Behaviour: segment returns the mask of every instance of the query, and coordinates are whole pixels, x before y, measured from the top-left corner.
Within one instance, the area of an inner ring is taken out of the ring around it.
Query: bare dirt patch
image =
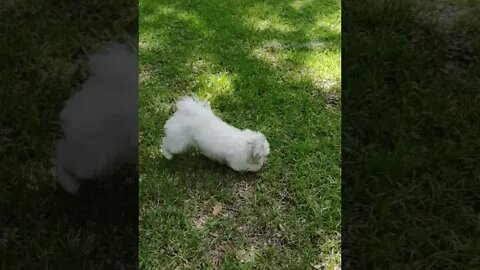
[[[416,15],[416,22],[420,28],[412,34],[412,43],[418,43],[427,42],[425,39],[425,31],[430,31],[441,37],[445,41],[441,44],[446,60],[443,67],[444,74],[450,74],[455,76],[472,66],[475,60],[474,44],[468,29],[461,24],[474,17],[472,4],[462,1],[436,0],[438,1],[423,1],[414,6],[414,12]]]
[[[208,254],[208,259],[211,264],[216,267],[220,266],[220,264],[223,260],[227,251],[229,250],[233,250],[235,249],[235,245],[230,243],[224,242],[220,242],[219,244],[214,246],[214,248],[209,251]]]

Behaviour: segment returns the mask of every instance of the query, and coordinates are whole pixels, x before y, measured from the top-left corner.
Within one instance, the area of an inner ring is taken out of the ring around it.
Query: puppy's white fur
[[[136,50],[127,44],[111,43],[106,45],[106,53],[99,52],[89,57],[89,66],[91,74],[83,84],[80,90],[67,101],[60,115],[62,123],[63,138],[56,141],[55,155],[52,159],[53,166],[52,172],[64,189],[71,193],[76,193],[80,185],[80,179],[93,179],[110,170],[118,163],[136,163],[138,148],[137,130],[138,122],[137,115],[138,81],[137,58]]]
[[[226,123],[214,114],[208,103],[200,101],[195,97],[184,97],[176,103],[176,111],[169,120],[165,123],[165,136],[163,139],[161,150],[164,156],[168,159],[172,159],[173,155],[182,153],[191,147],[198,147],[205,156],[228,166],[236,171],[256,171],[260,170],[265,162],[270,150],[269,144],[266,138],[262,133],[253,131],[246,129],[241,130]]]

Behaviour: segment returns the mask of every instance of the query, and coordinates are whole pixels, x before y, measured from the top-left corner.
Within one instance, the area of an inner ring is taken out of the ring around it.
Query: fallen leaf
[[[219,214],[221,212],[222,208],[222,203],[218,202],[213,208],[212,214],[215,216]]]

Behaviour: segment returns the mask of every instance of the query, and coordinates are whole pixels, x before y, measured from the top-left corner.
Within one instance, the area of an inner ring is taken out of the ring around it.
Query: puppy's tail
[[[202,101],[196,96],[193,96],[189,97],[184,97],[178,101],[177,100],[176,106],[176,110],[180,113],[184,113],[189,115],[210,114],[214,113],[211,110],[210,105],[206,102]]]

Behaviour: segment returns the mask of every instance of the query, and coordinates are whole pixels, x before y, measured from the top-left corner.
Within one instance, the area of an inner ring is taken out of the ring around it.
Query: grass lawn
[[[480,69],[478,54],[480,47],[479,1],[383,1],[369,0],[359,3],[346,3],[343,7],[343,39],[344,53],[342,118],[343,122],[342,155],[342,216],[352,238],[345,238],[343,249],[357,264],[352,269],[480,269],[478,217],[480,184],[479,149],[480,120],[479,116],[480,100]]]
[[[141,135],[140,160],[140,269],[197,269],[214,268],[237,269],[333,269],[340,264],[340,69],[341,58],[340,3],[335,0],[289,1],[172,1],[140,0],[140,129]],[[191,92],[210,101],[214,111],[226,121],[238,127],[259,130],[266,134],[272,147],[267,167],[259,173],[236,173],[192,151],[168,161],[161,156],[160,147],[164,123],[173,111],[173,104],[176,99]]]
[[[137,227],[136,219],[138,213],[137,192],[134,188],[121,186],[116,190],[92,187],[88,192],[79,194],[74,198],[55,188],[55,183],[50,174],[50,161],[53,143],[59,132],[59,114],[64,102],[87,76],[85,53],[97,48],[100,42],[123,37],[126,32],[137,32],[136,14],[129,11],[130,7],[136,8],[131,1],[102,1],[82,0],[78,6],[69,5],[75,1],[67,1],[63,4],[52,0],[31,2],[6,0],[0,6],[0,39],[2,46],[0,53],[1,64],[0,75],[0,190],[0,269],[114,269],[131,268],[136,265]],[[119,13],[123,14],[122,19],[117,19]]]

